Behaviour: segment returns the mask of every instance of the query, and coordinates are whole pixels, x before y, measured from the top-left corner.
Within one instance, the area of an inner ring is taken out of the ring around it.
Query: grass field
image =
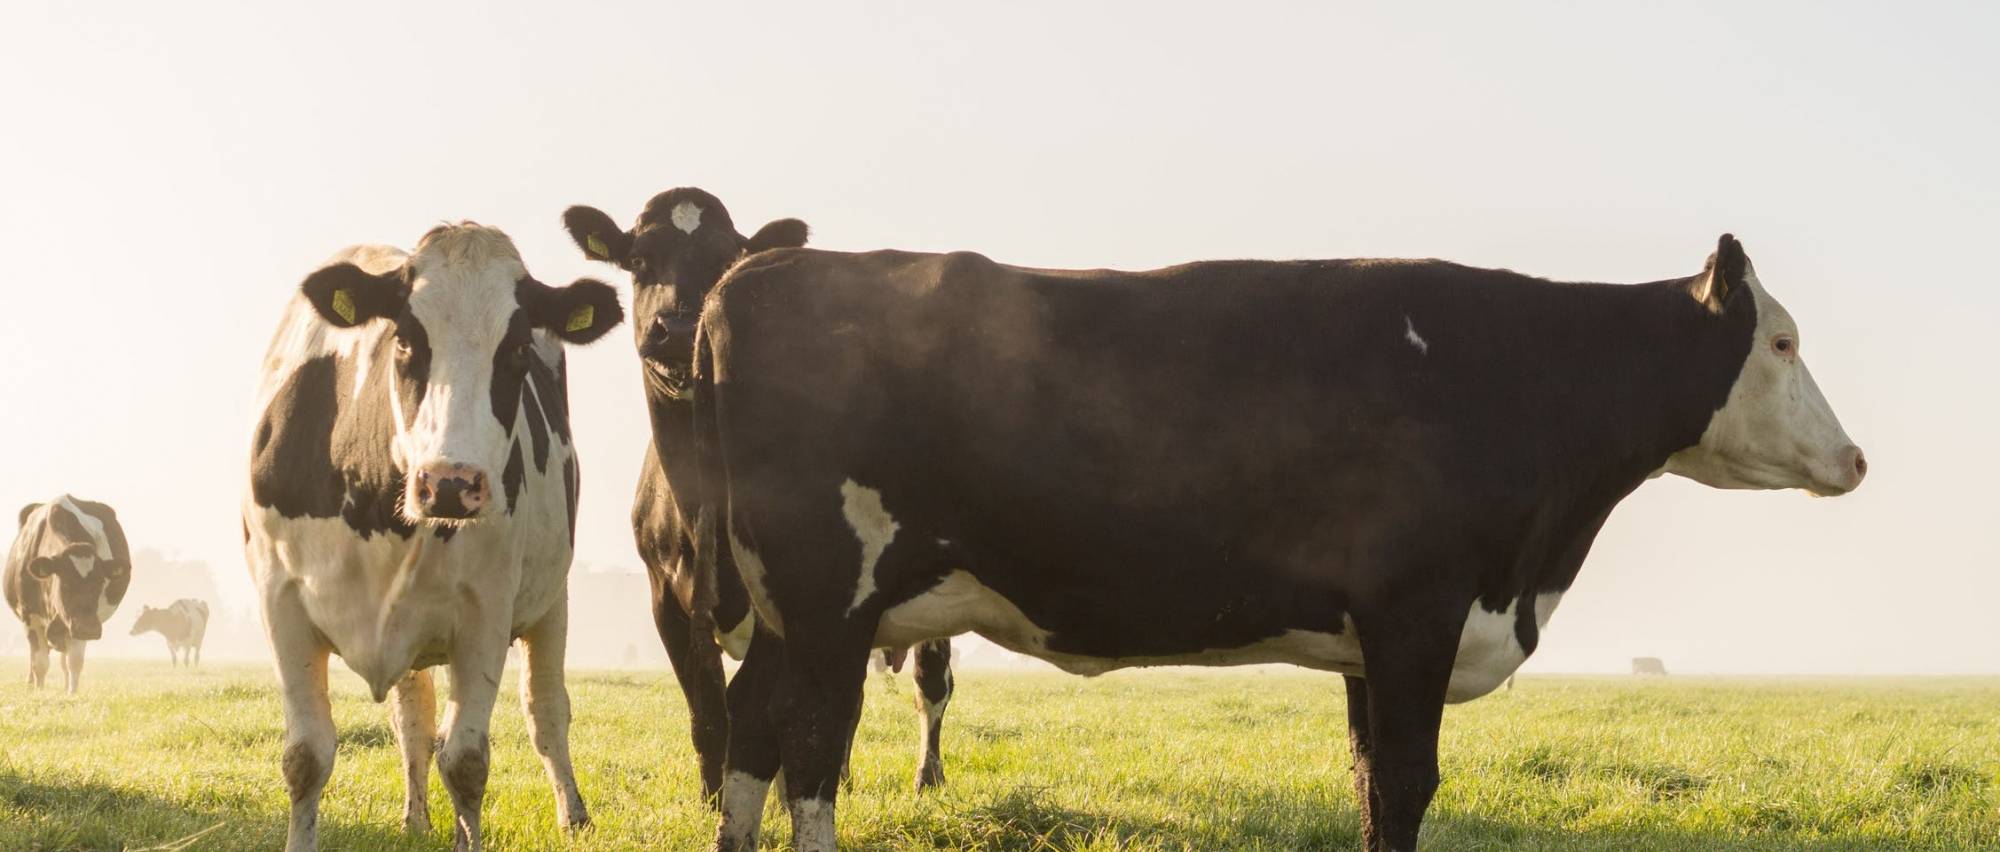
[[[1508,692],[1448,710],[1443,744],[1445,781],[1424,831],[1426,849],[1699,850],[2000,849],[2000,680],[1589,679],[1529,677]],[[1061,675],[964,673],[946,725],[947,791],[919,798],[910,792],[916,733],[908,680],[874,679],[854,758],[854,789],[840,800],[840,839],[849,849],[1349,849],[1357,843],[1339,678],[1284,670],[1122,672],[1090,681]],[[192,675],[137,662],[93,661],[82,697],[32,692],[19,681],[25,662],[0,660],[0,850],[276,849],[282,844],[286,800],[277,766],[282,734],[277,698],[266,668],[217,666]],[[666,672],[576,674],[574,750],[595,826],[571,838],[553,828],[553,802],[528,744],[511,688],[498,713],[485,825],[494,850],[700,849],[712,834],[714,819],[698,805],[683,703]],[[447,849],[448,800],[434,775],[431,796],[439,828],[429,837],[402,836],[395,749],[386,714],[343,672],[334,701],[342,745],[322,816],[327,849]],[[766,816],[766,845],[782,845],[789,832],[776,810]]]

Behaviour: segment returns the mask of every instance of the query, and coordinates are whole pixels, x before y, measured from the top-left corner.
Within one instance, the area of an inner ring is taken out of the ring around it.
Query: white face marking
[[[409,299],[409,312],[423,325],[431,351],[425,392],[411,423],[401,423],[402,404],[395,400],[395,383],[388,383],[398,423],[395,454],[410,469],[436,463],[471,464],[498,483],[513,443],[491,408],[494,359],[518,305],[515,286],[527,273],[511,241],[501,231],[463,224],[432,236],[409,260],[416,274]],[[403,502],[406,512],[416,505],[413,494]]]
[[[760,780],[745,772],[732,770],[726,774],[720,794],[720,802],[722,810],[721,847],[735,849],[755,849],[765,802],[771,785],[770,780]]]
[[[1526,652],[1519,643],[1515,630],[1517,599],[1501,612],[1488,611],[1476,600],[1471,606],[1461,634],[1458,651],[1447,692],[1447,702],[1458,703],[1480,697],[1499,687],[1526,659]],[[1534,604],[1537,629],[1544,628],[1562,596],[1562,592],[1546,592],[1536,596]]]
[[[834,804],[830,801],[810,798],[797,800],[788,803],[794,826],[793,848],[798,852],[834,852],[837,847],[836,842]]]
[[[1787,311],[1764,291],[1753,270],[1746,266],[1745,284],[1754,296],[1757,322],[1749,352],[1724,406],[1714,413],[1698,444],[1670,456],[1665,470],[1717,488],[1748,489],[1803,488],[1818,494],[1841,494],[1859,485],[1862,475],[1855,467],[1857,451],[1801,358],[1796,324]]]
[[[692,234],[699,227],[703,212],[700,206],[691,201],[683,201],[675,206],[671,212],[671,221],[676,228],[688,234]]]
[[[847,611],[850,615],[860,608],[876,590],[874,572],[879,559],[896,534],[899,525],[884,508],[880,492],[858,484],[850,479],[844,481],[841,487],[844,517],[861,545],[860,570],[853,599]]]
[[[1413,320],[1406,314],[1404,317],[1406,325],[1405,339],[1417,350],[1420,355],[1427,354],[1428,348],[1427,342],[1415,329]]]

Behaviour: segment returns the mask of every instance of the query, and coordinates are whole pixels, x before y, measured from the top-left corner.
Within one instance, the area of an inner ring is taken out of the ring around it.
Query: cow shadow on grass
[[[113,852],[176,852],[180,850],[271,849],[283,847],[286,818],[282,813],[271,813],[269,801],[257,801],[247,796],[208,796],[197,802],[178,801],[106,783],[62,776],[22,772],[13,766],[0,766],[0,809],[7,817],[0,820],[0,849],[39,852],[82,850]],[[321,840],[327,848],[383,850],[434,850],[431,839],[406,837],[397,827],[336,824],[321,820]]]

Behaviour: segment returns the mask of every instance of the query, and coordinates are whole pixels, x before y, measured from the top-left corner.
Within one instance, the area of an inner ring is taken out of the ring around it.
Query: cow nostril
[[[1857,451],[1854,460],[1854,469],[1858,476],[1866,476],[1868,469],[1868,465],[1865,457],[1861,452]]]

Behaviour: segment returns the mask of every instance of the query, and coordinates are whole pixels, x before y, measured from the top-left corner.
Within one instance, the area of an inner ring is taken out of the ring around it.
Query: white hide
[[[843,500],[843,515],[861,546],[860,569],[854,594],[846,615],[853,615],[876,591],[875,569],[882,555],[899,529],[899,525],[886,510],[879,492],[848,479],[844,481],[840,489]]]

